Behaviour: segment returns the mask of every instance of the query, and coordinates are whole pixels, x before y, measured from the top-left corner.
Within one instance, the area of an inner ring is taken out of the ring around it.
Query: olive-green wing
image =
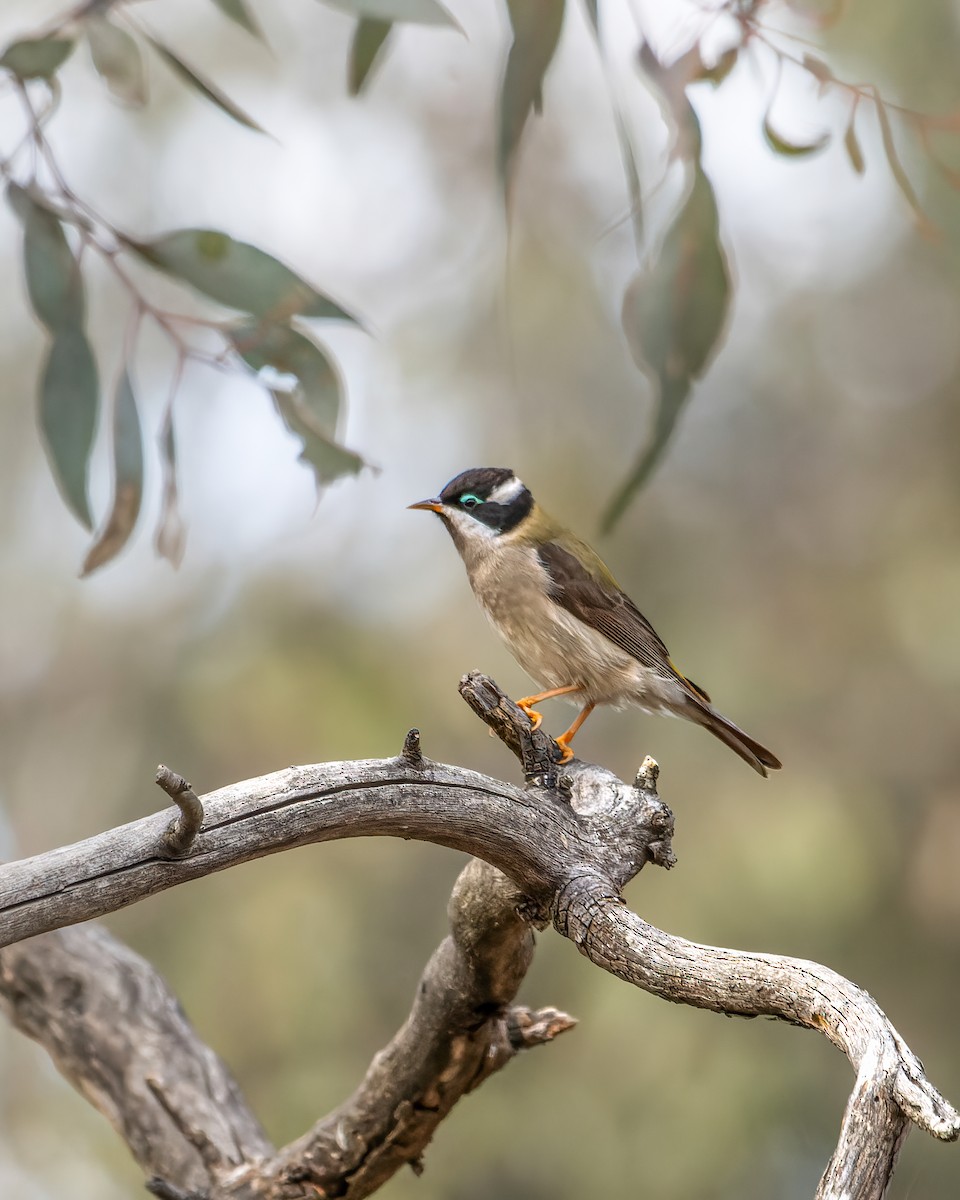
[[[539,558],[550,579],[549,595],[551,599],[587,625],[599,632],[642,664],[657,671],[666,678],[678,679],[689,686],[698,698],[710,702],[707,694],[681,674],[674,666],[665,645],[650,623],[618,585],[597,555],[584,544],[577,542],[578,556],[572,553],[556,540],[539,546]]]

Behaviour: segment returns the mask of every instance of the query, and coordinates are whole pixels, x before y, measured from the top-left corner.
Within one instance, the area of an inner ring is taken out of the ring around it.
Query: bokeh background
[[[639,23],[664,58],[680,53],[711,17],[682,1],[606,4],[608,69],[602,71],[580,7],[572,3],[545,92],[545,115],[527,131],[506,226],[493,164],[495,99],[508,37],[501,4],[449,0],[465,32],[404,28],[367,93],[350,100],[343,84],[351,20],[311,0],[255,4],[273,55],[206,6],[180,1],[136,9],[276,136],[262,139],[233,125],[152,62],[150,108],[133,114],[113,105],[81,52],[64,68],[65,103],[50,133],[68,179],[87,200],[135,235],[209,224],[268,248],[367,319],[374,332],[323,330],[347,382],[346,440],[381,468],[314,498],[313,481],[260,389],[238,377],[191,369],[177,411],[188,550],[179,572],[152,557],[150,500],[133,549],[87,582],[76,578],[86,541],[55,492],[35,431],[33,394],[44,338],[25,307],[14,218],[0,211],[0,854],[9,859],[70,842],[161,807],[152,772],[162,759],[205,790],[293,763],[390,755],[417,724],[429,756],[514,779],[517,767],[457,698],[458,676],[479,666],[519,694],[528,684],[476,612],[459,561],[437,521],[404,509],[470,464],[511,464],[558,516],[592,538],[605,503],[641,445],[651,397],[619,330],[620,296],[637,263],[611,111],[612,89],[638,143],[652,245],[680,195],[675,171],[662,187],[667,127],[634,65]],[[737,284],[730,332],[658,473],[600,549],[686,668],[728,713],[782,756],[785,771],[765,783],[700,730],[632,713],[599,713],[580,735],[579,752],[628,776],[649,751],[662,763],[662,792],[677,813],[676,871],[642,873],[627,898],[648,920],[695,940],[794,954],[828,963],[872,992],[954,1102],[960,1096],[960,202],[907,133],[900,150],[940,239],[922,239],[885,163],[875,120],[865,111],[860,131],[868,170],[858,178],[841,149],[846,104],[785,75],[777,126],[798,140],[834,129],[834,144],[811,160],[776,158],[760,134],[773,68],[759,55],[722,85],[694,95]],[[520,998],[563,1007],[581,1019],[576,1032],[516,1063],[459,1106],[429,1149],[424,1177],[397,1176],[382,1193],[392,1199],[579,1196],[784,1200],[810,1196],[834,1142],[852,1074],[825,1040],[779,1024],[734,1021],[662,1003],[604,976],[547,932]],[[275,1141],[291,1139],[351,1091],[372,1054],[402,1023],[422,965],[445,931],[445,901],[463,860],[444,849],[382,839],[305,849],[178,888],[106,921],[163,972],[203,1035],[229,1062]],[[0,1195],[23,1200],[139,1195],[142,1180],[117,1137],[24,1038],[0,1027]],[[842,78],[875,81],[889,99],[927,113],[959,110],[960,7],[950,0],[853,0],[828,28],[771,5],[769,26],[802,31]],[[948,1200],[960,1193],[959,1151],[913,1133],[891,1191],[895,1200]],[[116,370],[126,299],[93,272],[93,330],[107,380]],[[171,363],[159,340],[138,361],[138,392],[155,431]],[[45,0],[4,0],[0,16],[3,43],[61,10]],[[98,510],[108,502],[109,467],[101,447],[93,481]],[[3,99],[0,130],[8,146],[18,118]]]

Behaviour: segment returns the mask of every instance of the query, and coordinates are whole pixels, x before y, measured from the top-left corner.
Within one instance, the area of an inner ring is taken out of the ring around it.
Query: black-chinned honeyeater
[[[529,490],[510,468],[471,468],[452,479],[436,498],[409,505],[439,514],[459,551],[478,602],[519,664],[544,690],[516,701],[537,728],[542,720],[534,705],[563,695],[583,705],[578,717],[557,740],[566,762],[573,758],[572,739],[596,705],[636,706],[648,712],[680,716],[709,730],[761,775],[782,766],[777,757],[712,707],[708,693],[677,670],[662,640],[590,546],[560,525],[537,504]]]

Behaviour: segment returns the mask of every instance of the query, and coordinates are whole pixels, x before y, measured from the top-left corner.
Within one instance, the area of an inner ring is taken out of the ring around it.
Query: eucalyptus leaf
[[[514,38],[509,51],[500,97],[498,143],[498,168],[502,178],[506,179],[530,112],[542,107],[542,82],[556,50],[562,28],[565,5],[564,0],[507,0],[507,6]]]
[[[711,68],[704,67],[698,78],[711,83],[716,87],[723,83],[738,63],[741,46],[735,45],[725,50]]]
[[[237,240],[218,230],[184,229],[172,232],[151,242],[141,243],[128,240],[126,246],[153,266],[181,280],[222,305],[255,315],[266,321],[281,322],[293,315],[357,321],[351,314],[307,283],[292,270],[259,248]]]
[[[689,191],[654,260],[633,278],[623,300],[622,320],[625,336],[637,365],[648,374],[655,388],[653,428],[638,460],[609,503],[601,524],[609,530],[657,465],[675,429],[694,382],[705,372],[722,339],[730,304],[732,287],[728,261],[719,236],[719,221],[715,192],[701,164],[702,140],[699,122],[687,94],[687,88],[705,79],[705,70],[697,46],[665,68],[648,45],[641,46],[641,64],[656,84],[665,112],[677,128],[671,154],[687,163],[690,178]]]
[[[358,473],[366,464],[359,455],[334,441],[316,434],[309,421],[304,419],[303,411],[297,395],[272,390],[271,394],[278,412],[288,429],[302,441],[302,447],[299,458],[313,470],[316,485],[318,489],[344,476]]]
[[[864,174],[866,166],[862,148],[855,127],[855,120],[856,112],[851,114],[844,138],[844,149],[855,172],[860,175]]]
[[[53,36],[47,38],[19,40],[9,45],[0,56],[0,69],[6,69],[22,80],[37,78],[51,78],[72,52],[76,43],[73,39]]]
[[[204,79],[179,56],[151,35],[145,34],[147,39],[159,55],[180,79],[236,122],[256,132],[265,133],[264,129],[227,96],[213,83]]]
[[[881,135],[881,140],[890,170],[902,194],[913,211],[917,227],[922,234],[932,240],[936,240],[937,232],[933,224],[926,215],[899,157],[887,108],[878,91],[874,87],[873,92]]]
[[[126,544],[137,522],[142,502],[144,460],[140,420],[128,370],[123,368],[114,399],[113,426],[114,490],[112,505],[103,528],[88,551],[84,561],[81,574],[86,576],[115,557]]]
[[[345,474],[354,474],[365,465],[361,457],[338,443],[335,438],[341,403],[341,381],[334,367],[320,346],[302,333],[287,326],[246,323],[235,327],[228,333],[236,351],[267,385],[278,412],[289,430],[303,443],[300,458],[313,469],[318,488]],[[294,385],[288,388],[277,387],[278,377],[287,376]]]
[[[68,243],[60,221],[47,207],[39,202],[27,189],[11,184],[7,192],[11,205],[24,225],[24,265],[28,294],[34,311],[41,322],[52,332],[63,326],[82,326],[85,314],[84,289],[79,265]]]
[[[362,18],[357,24],[350,47],[348,63],[348,90],[351,95],[358,95],[367,81],[373,68],[382,56],[383,49],[392,29],[392,22],[371,18]]]
[[[265,325],[251,322],[235,326],[229,331],[230,342],[246,363],[259,373],[268,367],[280,375],[293,376],[296,381],[314,432],[326,437],[334,436],[340,411],[341,387],[339,378],[325,353],[313,340],[287,325]]]
[[[835,82],[835,77],[831,69],[824,61],[809,53],[803,55],[802,63],[803,67],[823,85]]]
[[[232,21],[259,40],[264,40],[262,31],[243,0],[213,0],[213,2],[220,11]]]
[[[359,18],[369,18],[391,22],[403,22],[430,25],[444,25],[459,28],[459,24],[438,0],[324,0],[328,5]]]
[[[637,365],[650,374],[657,390],[653,431],[635,467],[609,505],[602,524],[608,530],[624,511],[636,491],[643,485],[667,445],[695,380],[703,374],[717,349],[726,324],[731,292],[729,267],[720,239],[717,207],[713,187],[698,162],[688,198],[667,233],[657,259],[633,278],[624,297],[622,318],[625,335]]]
[[[99,390],[96,364],[87,338],[80,326],[63,326],[57,330],[47,356],[40,383],[39,423],[55,481],[69,508],[86,528],[92,529],[92,522],[87,491],[89,460],[96,431],[99,403]]]
[[[765,117],[762,125],[764,138],[771,149],[780,156],[793,158],[808,157],[821,151],[830,143],[830,132],[824,132],[812,141],[799,143],[788,140],[781,135],[772,127],[769,112]]]
[[[136,40],[123,29],[111,22],[107,16],[95,12],[84,20],[83,26],[87,36],[92,60],[95,68],[113,95],[123,102],[134,107],[141,107],[147,102],[147,86],[145,65],[142,52]]]

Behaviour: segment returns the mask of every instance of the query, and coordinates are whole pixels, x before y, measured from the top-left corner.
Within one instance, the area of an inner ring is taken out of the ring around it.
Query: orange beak
[[[444,507],[438,499],[430,499],[421,501],[408,505],[408,509],[432,511],[436,513],[441,513]]]

